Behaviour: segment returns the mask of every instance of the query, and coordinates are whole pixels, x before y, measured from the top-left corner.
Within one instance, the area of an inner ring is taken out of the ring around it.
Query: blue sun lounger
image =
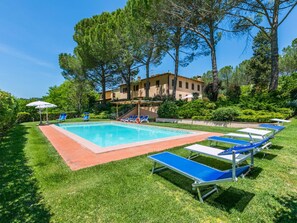
[[[147,157],[154,161],[154,164],[152,169],[152,173],[155,173],[167,168],[172,170],[180,174],[193,180],[194,182],[192,185],[193,190],[197,190],[199,200],[202,202],[204,198],[217,191],[218,191],[216,184],[226,182],[237,181],[238,176],[244,176],[245,173],[249,171],[250,166],[245,166],[236,168],[236,165],[233,165],[231,169],[223,171],[219,170],[191,160],[176,155],[168,152],[161,153],[149,156]],[[202,195],[199,187],[207,185],[213,185],[213,188],[208,192]],[[162,167],[156,168],[157,164],[163,165]],[[234,150],[231,154],[235,156]]]
[[[285,126],[282,126],[270,124],[260,124],[259,127],[262,128],[270,130],[273,130],[275,135],[277,133],[278,133],[284,129],[285,129]]]
[[[149,116],[144,116],[140,117],[140,123],[146,122],[149,123]]]
[[[90,117],[89,113],[87,112],[84,113],[83,121],[89,121]]]
[[[128,121],[131,122],[135,122],[138,117],[138,115],[133,115],[131,118],[131,115]]]
[[[210,141],[217,142],[225,143],[233,145],[246,145],[250,144],[250,142],[243,140],[235,139],[231,138],[227,138],[219,136],[210,136],[212,137],[208,137],[209,142]]]
[[[65,113],[61,113],[63,114],[60,114],[59,118],[56,120],[61,121],[65,121],[67,117],[67,114]]]
[[[254,166],[254,155],[263,149],[268,148],[271,144],[271,142],[269,142],[270,138],[266,138],[258,142],[249,143],[245,145],[236,145],[226,150],[222,150],[220,149],[207,146],[199,145],[201,144],[196,144],[189,146],[185,147],[185,149],[190,151],[190,154],[188,158],[193,158],[201,154],[207,156],[214,158],[231,163],[236,162],[234,163],[239,164],[246,160],[250,158],[251,160],[251,166]],[[236,154],[234,158],[231,154],[230,156],[230,151],[236,151]],[[193,153],[197,155],[193,156]]]

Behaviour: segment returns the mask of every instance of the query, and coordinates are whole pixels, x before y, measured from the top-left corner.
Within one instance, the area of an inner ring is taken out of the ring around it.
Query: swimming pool
[[[130,146],[141,145],[153,142],[158,142],[166,140],[175,139],[183,137],[192,136],[195,132],[183,130],[151,126],[143,125],[131,124],[112,122],[101,122],[99,123],[85,123],[63,124],[57,124],[57,128],[62,132],[82,144],[87,148],[97,153],[123,148],[126,148]]]

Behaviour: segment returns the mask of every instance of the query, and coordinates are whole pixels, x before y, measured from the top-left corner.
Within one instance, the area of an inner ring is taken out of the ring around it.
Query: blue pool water
[[[167,128],[161,128],[148,126],[138,125],[123,124],[117,123],[89,123],[87,124],[58,124],[58,126],[87,140],[101,147],[106,147],[145,141],[165,138],[184,135],[191,134],[191,132],[187,131],[171,129]]]

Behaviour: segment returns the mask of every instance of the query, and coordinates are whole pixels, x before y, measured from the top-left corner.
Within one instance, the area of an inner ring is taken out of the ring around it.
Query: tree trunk
[[[279,1],[275,1],[274,11],[273,20],[273,25],[271,31],[271,76],[270,81],[269,90],[272,91],[276,90],[278,86],[279,68],[279,61],[278,42],[278,23],[279,5]]]
[[[149,98],[149,87],[150,89],[149,79],[150,75],[149,70],[150,64],[150,60],[148,60],[146,64],[146,82],[145,93],[145,97],[148,98]]]
[[[129,65],[128,70],[128,75],[126,83],[127,87],[127,100],[131,100],[131,69]]]
[[[102,105],[104,105],[105,107],[106,103],[106,85],[105,74],[105,70],[102,66],[101,69],[101,77],[102,93]]]
[[[211,55],[212,70],[213,76],[213,96],[212,100],[217,101],[219,89],[219,84],[218,73],[217,66],[216,49],[215,50],[216,45],[214,35],[213,23],[210,23],[210,27],[209,25],[210,31],[210,41],[211,47],[210,45]]]
[[[181,34],[181,28],[178,28],[178,29],[175,35],[175,62],[174,79],[174,83],[173,87],[172,96],[174,99],[175,101],[176,97],[176,93],[177,83],[179,68],[179,52],[180,48]]]

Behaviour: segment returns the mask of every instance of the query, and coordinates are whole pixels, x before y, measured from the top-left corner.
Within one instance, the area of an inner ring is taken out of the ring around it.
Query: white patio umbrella
[[[36,102],[32,102],[26,105],[26,106],[37,107],[38,106],[49,105],[50,103],[42,101],[34,101]],[[41,109],[42,108],[39,108],[40,120],[40,124],[42,124],[42,120],[41,113],[42,115]]]
[[[194,95],[190,94],[185,96],[181,99],[184,99],[193,98],[193,96]]]
[[[48,103],[49,104],[40,105],[36,106],[36,109],[44,109],[45,107],[46,111],[46,123],[49,124],[48,119],[48,108],[53,108],[58,107],[54,104]]]

